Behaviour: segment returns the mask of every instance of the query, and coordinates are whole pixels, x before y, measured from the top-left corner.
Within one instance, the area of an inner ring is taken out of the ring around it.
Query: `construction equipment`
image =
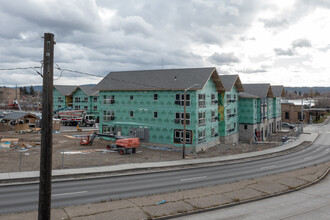
[[[53,113],[55,116],[58,112],[63,111],[67,111],[73,109],[71,107],[67,106],[65,107],[59,108],[53,111]]]
[[[114,138],[115,140],[115,144],[111,144],[106,146],[107,149],[110,150],[118,151],[119,154],[123,155],[125,154],[136,153],[136,148],[140,146],[140,143],[139,138],[131,137],[126,137],[109,134],[101,134],[94,132],[93,134],[89,134],[85,136],[81,136],[81,139],[80,144],[83,145],[92,145],[93,142],[96,137],[101,137]]]
[[[66,126],[69,125],[78,126],[76,125],[83,126],[94,126],[95,122],[95,116],[93,115],[87,115],[87,113],[83,110],[73,110],[69,111],[60,111],[58,114],[58,115],[61,120],[62,124]]]

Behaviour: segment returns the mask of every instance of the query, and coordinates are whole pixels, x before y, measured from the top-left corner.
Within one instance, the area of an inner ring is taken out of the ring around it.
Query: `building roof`
[[[238,75],[219,75],[220,79],[224,86],[226,91],[231,91],[234,86],[235,86],[238,92],[244,92],[244,88],[243,87],[240,79]]]
[[[54,88],[56,88],[60,94],[64,96],[68,96],[71,95],[74,90],[76,90],[77,86],[67,85],[54,85]]]
[[[76,87],[79,88],[89,96],[99,96],[99,91],[94,89],[95,86],[93,85],[84,85]]]
[[[38,117],[36,115],[25,112],[14,112],[12,113],[11,113],[7,115],[6,115],[2,118],[5,120],[18,120],[27,116],[33,117],[36,118]]]
[[[284,86],[282,85],[272,85],[271,87],[274,97],[285,97],[285,95]]]
[[[184,90],[194,85],[190,90],[201,90],[205,85],[211,77],[217,88],[218,92],[224,91],[224,87],[220,79],[215,67],[210,67],[208,68],[198,68],[176,69],[153,70],[131,71],[115,72],[111,72],[105,77],[96,85],[95,89],[100,90],[106,91],[123,90]]]
[[[266,97],[270,98],[274,97],[273,94],[272,90],[270,86],[270,84],[266,84],[267,83],[263,84],[243,84],[244,89],[245,93],[247,93],[258,97],[259,98],[266,98]]]
[[[248,93],[242,92],[239,93],[239,98],[260,98],[256,96]]]

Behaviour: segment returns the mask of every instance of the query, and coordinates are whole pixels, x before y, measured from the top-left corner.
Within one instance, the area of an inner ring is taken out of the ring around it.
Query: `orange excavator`
[[[92,133],[94,134],[90,134],[83,136],[81,136],[81,139],[80,144],[83,145],[92,145],[92,144],[96,137],[101,137],[114,138],[115,140],[115,144],[108,145],[105,147],[109,150],[119,151],[117,152],[122,155],[127,154],[136,153],[136,148],[140,147],[140,143],[139,138],[133,137],[126,137],[108,134],[100,134],[96,132]]]

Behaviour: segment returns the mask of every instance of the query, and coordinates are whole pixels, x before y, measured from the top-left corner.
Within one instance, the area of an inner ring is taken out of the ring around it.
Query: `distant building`
[[[73,104],[73,97],[72,93],[74,92],[77,87],[78,86],[66,85],[54,85],[53,90],[53,110],[56,111],[59,109],[70,107],[72,108]]]
[[[73,110],[84,110],[89,114],[95,115],[97,118],[99,115],[99,109],[98,111],[99,105],[99,93],[98,91],[93,89],[95,87],[93,86],[88,85],[85,85],[81,86],[77,86],[77,87],[72,93],[73,103],[72,108],[73,106]]]
[[[99,102],[99,93],[97,90],[93,90],[94,86],[90,85],[75,86],[67,85],[54,85],[53,94],[53,110],[56,111],[67,108],[71,108],[73,110],[85,110],[87,114],[92,114],[98,117],[99,112],[98,108]]]
[[[282,120],[283,122],[287,122],[292,124],[296,124],[300,123],[301,119],[301,113],[302,107],[301,103],[300,105],[294,103],[288,102],[290,103],[282,103]],[[312,112],[311,111],[303,111],[303,124],[310,123]],[[303,108],[307,108],[307,106],[303,106]]]
[[[16,98],[16,100],[20,100],[20,92],[19,88],[16,89],[4,87],[0,87],[0,103],[7,104],[13,104],[13,102]]]

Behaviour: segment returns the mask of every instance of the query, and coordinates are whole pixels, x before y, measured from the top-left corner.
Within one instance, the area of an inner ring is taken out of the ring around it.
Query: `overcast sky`
[[[55,52],[55,62],[59,67],[104,76],[111,71],[139,70],[171,68],[216,67],[220,74],[239,74],[243,83],[262,83],[281,84],[287,86],[330,86],[330,0],[278,0],[274,1],[252,0],[112,0],[0,0],[0,69],[39,66],[43,55],[43,36],[45,32],[53,33],[56,39]],[[0,71],[0,86],[42,85],[42,78],[33,70]],[[75,85],[93,83],[98,83],[102,78],[83,75],[64,71],[59,79],[61,71],[55,70],[54,84],[71,84]]]

